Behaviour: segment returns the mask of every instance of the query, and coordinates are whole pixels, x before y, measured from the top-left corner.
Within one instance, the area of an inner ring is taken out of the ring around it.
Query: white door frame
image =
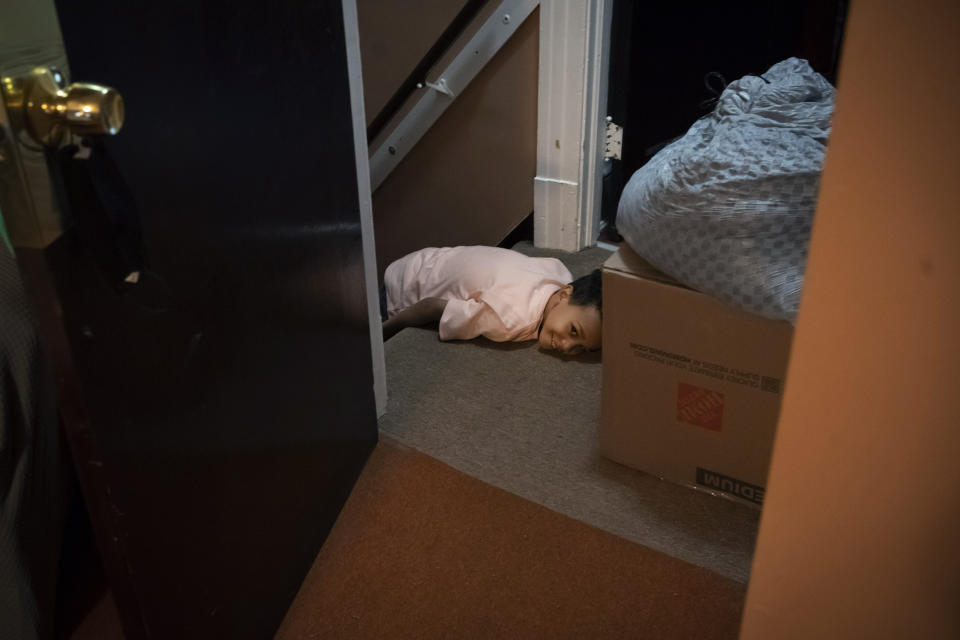
[[[374,393],[377,418],[386,412],[387,395],[384,346],[379,308],[379,289],[376,263],[370,175],[359,40],[359,30],[356,0],[342,0],[350,94],[353,117],[353,133],[362,243],[363,267],[370,335]]]
[[[549,0],[540,3],[540,57],[538,94],[537,174],[534,187],[534,244],[539,247],[577,251],[594,244],[599,234],[611,21],[613,0]]]

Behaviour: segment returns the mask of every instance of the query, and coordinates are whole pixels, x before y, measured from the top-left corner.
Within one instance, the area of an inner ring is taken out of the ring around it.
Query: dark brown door
[[[66,139],[42,152],[8,119],[22,161],[43,157],[51,193],[38,195],[37,165],[25,168],[6,202],[28,194],[39,210],[48,204],[56,220],[40,241],[21,243],[16,253],[27,286],[37,305],[43,338],[57,370],[63,419],[107,574],[130,638],[271,638],[377,439],[357,171],[343,6],[340,1],[190,0],[66,0],[50,1],[12,0],[0,20],[22,19],[15,5],[39,7],[31,20],[58,15],[65,54],[54,41],[23,43],[0,71],[11,78],[48,64],[67,81],[97,82],[117,89],[125,100],[126,123],[115,137]],[[16,214],[4,205],[11,236],[19,234]]]

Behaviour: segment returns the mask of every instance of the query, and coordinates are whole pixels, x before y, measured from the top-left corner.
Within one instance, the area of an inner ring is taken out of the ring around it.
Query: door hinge
[[[623,128],[613,122],[609,115],[606,119],[605,141],[604,150],[604,160],[608,161],[612,159],[621,159]]]

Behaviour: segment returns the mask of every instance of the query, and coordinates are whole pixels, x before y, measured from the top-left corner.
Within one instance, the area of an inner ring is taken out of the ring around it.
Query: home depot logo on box
[[[724,405],[724,395],[719,392],[683,383],[678,383],[677,400],[677,420],[700,427],[716,431],[721,431]]]

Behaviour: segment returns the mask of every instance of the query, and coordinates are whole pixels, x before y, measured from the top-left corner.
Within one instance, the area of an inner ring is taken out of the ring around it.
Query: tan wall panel
[[[525,22],[372,196],[377,255],[380,274],[391,261],[414,250],[428,246],[449,246],[461,244],[497,244],[533,210],[533,181],[536,170],[537,101],[539,15],[538,9]]]
[[[840,71],[838,101],[826,161],[807,274],[742,629],[744,639],[839,638],[960,638],[960,342],[960,205],[960,5],[953,0],[926,0],[915,2],[853,2]]]
[[[368,125],[416,66],[465,4],[462,0],[357,0],[366,121]]]

